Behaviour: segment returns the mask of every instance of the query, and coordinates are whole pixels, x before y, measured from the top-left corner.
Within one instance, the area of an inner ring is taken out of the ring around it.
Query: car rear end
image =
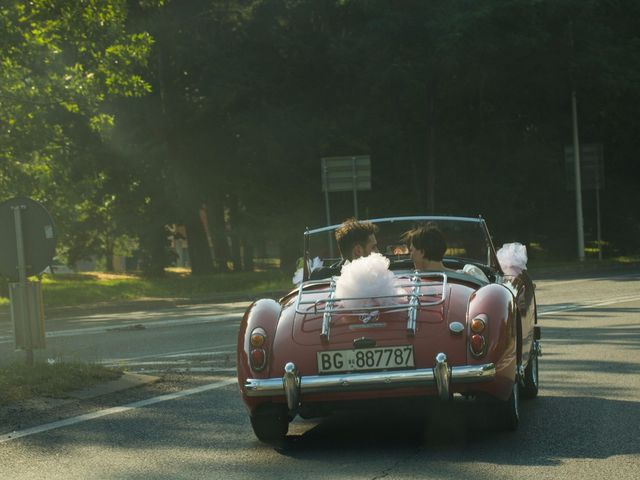
[[[426,398],[433,397],[448,400],[456,393],[491,392],[491,384],[500,379],[500,371],[506,364],[490,331],[500,328],[492,324],[486,315],[473,322],[468,317],[469,302],[477,295],[477,285],[447,282],[447,274],[439,274],[428,278],[406,276],[397,278],[403,292],[389,302],[373,298],[367,306],[345,308],[345,300],[332,298],[333,287],[330,283],[310,282],[302,286],[296,299],[290,298],[282,310],[270,349],[268,373],[257,378],[248,378],[242,386],[244,395],[253,403],[286,403],[290,415],[301,413],[306,416],[326,413],[334,405],[356,404],[373,399]]]

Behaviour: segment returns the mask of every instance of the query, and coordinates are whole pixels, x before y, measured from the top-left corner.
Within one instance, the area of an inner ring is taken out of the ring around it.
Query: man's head
[[[425,259],[438,262],[442,260],[447,247],[442,233],[434,223],[428,223],[407,232],[404,237],[406,242],[409,247],[413,259],[413,251],[419,251]]]
[[[369,222],[361,222],[354,219],[348,219],[335,231],[335,235],[342,257],[349,260],[354,260],[358,258],[368,256],[370,253],[378,251],[377,242],[375,235],[378,230],[377,226]]]

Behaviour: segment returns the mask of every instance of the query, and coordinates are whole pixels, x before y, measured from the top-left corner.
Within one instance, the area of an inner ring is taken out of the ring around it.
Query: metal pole
[[[331,225],[330,214],[329,196],[328,181],[328,168],[325,159],[322,159],[323,179],[322,177],[325,196],[325,205],[327,221],[327,226]],[[334,258],[334,254],[333,241],[332,237],[331,232],[328,232],[328,240],[329,246],[330,258]]]
[[[600,205],[600,201],[599,188],[600,190],[599,181],[599,166],[597,163],[596,168],[595,177],[596,183],[595,187],[596,195],[596,206],[597,234],[598,256],[598,260],[602,262],[602,251],[601,228]]]
[[[358,213],[357,190],[357,178],[356,161],[356,157],[352,157],[352,184],[353,190],[354,208],[355,218],[357,219],[359,218]]]
[[[14,214],[14,220],[16,236],[16,240],[19,282],[20,286],[19,290],[21,291],[18,297],[22,304],[19,309],[24,317],[18,320],[22,322],[25,328],[26,362],[31,367],[34,362],[32,346],[32,336],[30,320],[28,316],[27,284],[26,267],[22,226],[21,210],[27,207],[23,205],[12,207]],[[24,318],[25,313],[28,318]]]
[[[573,89],[571,98],[572,104],[572,116],[573,136],[574,158],[575,185],[576,197],[576,212],[577,226],[578,248],[578,257],[581,262],[584,261],[585,256],[584,247],[584,234],[583,219],[582,202],[581,181],[580,154],[578,128],[576,92]]]

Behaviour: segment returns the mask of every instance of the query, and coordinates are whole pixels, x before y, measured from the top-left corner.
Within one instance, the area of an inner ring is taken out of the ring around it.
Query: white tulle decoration
[[[323,266],[323,262],[322,261],[319,257],[315,257],[310,263],[309,267],[309,271],[312,272],[322,267]]]
[[[304,272],[302,266],[295,271],[295,272],[292,278],[292,283],[295,285],[299,285],[303,280],[303,276]],[[311,272],[322,267],[323,263],[319,257],[316,257],[312,260],[308,261],[309,272]]]
[[[389,259],[378,253],[373,253],[368,256],[359,258],[351,262],[347,262],[341,269],[341,273],[336,282],[335,298],[345,298],[360,297],[359,299],[342,301],[340,305],[346,308],[357,308],[367,306],[380,306],[399,302],[397,298],[379,298],[388,295],[395,295],[403,293],[396,288],[395,276],[389,269]]]
[[[497,257],[503,271],[506,275],[517,275],[524,270],[526,270],[528,258],[526,248],[523,244],[517,243],[512,243],[504,244],[497,252]]]
[[[462,270],[458,270],[458,272],[462,272],[475,277],[483,281],[487,282],[489,281],[486,275],[480,268],[475,265],[471,264],[465,264]]]
[[[294,285],[298,285],[302,282],[303,278],[303,268],[301,267],[296,270],[292,278],[292,282]]]

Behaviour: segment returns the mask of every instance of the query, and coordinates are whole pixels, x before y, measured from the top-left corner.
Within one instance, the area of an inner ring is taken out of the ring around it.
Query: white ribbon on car
[[[346,308],[356,308],[368,306],[392,304],[397,302],[397,298],[379,298],[381,297],[397,295],[404,293],[397,287],[396,277],[389,269],[390,260],[379,253],[375,252],[366,257],[362,257],[344,264],[341,270],[341,274],[336,281],[335,298],[351,298],[355,297],[358,299],[341,301],[340,305]]]
[[[497,257],[503,272],[507,275],[517,275],[527,268],[527,262],[528,260],[526,247],[520,243],[515,242],[504,244],[497,252]]]
[[[307,263],[308,267],[308,271],[311,272],[322,267],[323,263],[319,257],[315,257],[312,261],[310,258]],[[302,283],[303,279],[304,272],[303,267],[299,267],[295,272],[292,278],[292,282],[294,285],[298,285]]]

